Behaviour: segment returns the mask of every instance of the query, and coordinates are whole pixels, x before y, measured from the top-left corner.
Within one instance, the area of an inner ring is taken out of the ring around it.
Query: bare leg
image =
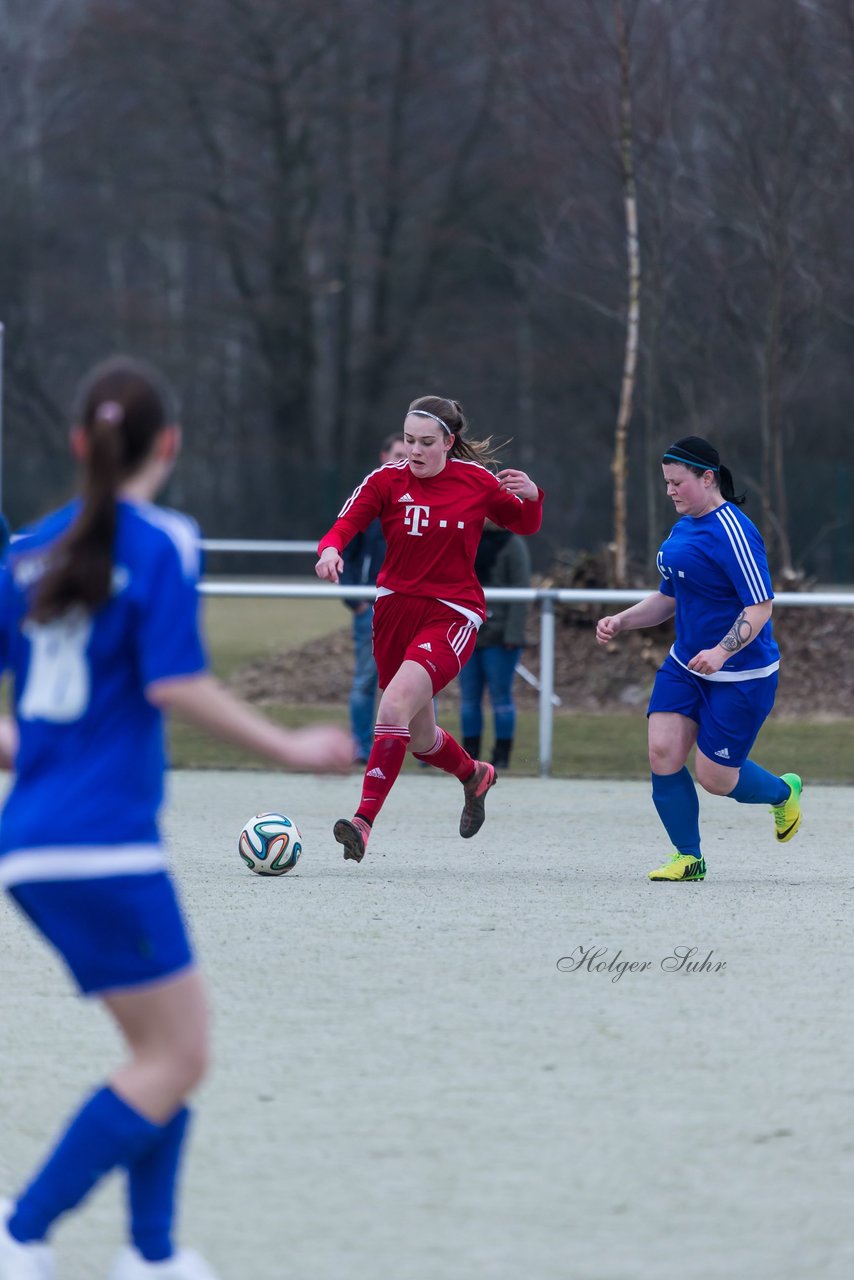
[[[208,1044],[208,1009],[203,981],[197,970],[193,969],[155,986],[104,995],[103,1001],[117,1022],[131,1051],[131,1059],[115,1072],[110,1081],[111,1088],[131,1106],[155,1124],[165,1124],[204,1076],[207,1066]]]

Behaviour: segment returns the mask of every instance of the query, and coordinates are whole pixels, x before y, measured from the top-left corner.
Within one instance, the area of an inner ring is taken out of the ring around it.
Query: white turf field
[[[210,985],[215,1013],[215,1068],[201,1095],[186,1175],[182,1238],[208,1255],[225,1280],[836,1280],[854,1276],[850,1197],[854,1158],[854,1049],[851,831],[854,789],[806,787],[803,832],[777,850],[768,813],[702,798],[708,878],[702,885],[652,886],[644,874],[667,854],[645,784],[504,779],[490,797],[487,826],[468,844],[456,835],[461,788],[445,775],[407,774],[392,794],[363,865],[345,864],[329,833],[335,817],[351,813],[360,780],[207,772],[174,775],[168,822],[176,868]],[[57,964],[5,902],[0,909],[0,1188],[8,1191],[35,1161],[46,1139],[119,1051],[100,1008],[77,999]],[[56,1232],[61,1280],[99,1280],[121,1235],[121,1180],[114,1178]],[[307,847],[297,872],[278,880],[253,877],[236,856],[235,835],[251,813],[279,807],[298,818]],[[605,948],[604,961],[649,963],[635,972],[560,971],[558,961],[580,948]],[[680,946],[696,947],[700,972],[665,972],[661,964]]]

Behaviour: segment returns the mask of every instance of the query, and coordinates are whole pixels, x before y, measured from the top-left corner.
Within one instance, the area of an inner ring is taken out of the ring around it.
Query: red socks
[[[376,724],[374,742],[366,767],[361,798],[355,814],[373,824],[401,770],[410,741],[410,732],[405,726]],[[437,726],[436,742],[428,752],[414,753],[416,758],[455,776],[461,781],[468,779],[474,771],[475,762],[453,737]]]
[[[435,743],[429,751],[422,753],[413,753],[415,758],[456,776],[460,781],[464,781],[472,775],[476,762],[452,736],[437,726],[437,734]]]
[[[366,767],[361,798],[356,814],[373,823],[401,770],[410,739],[410,731],[406,726],[376,724],[374,742]]]

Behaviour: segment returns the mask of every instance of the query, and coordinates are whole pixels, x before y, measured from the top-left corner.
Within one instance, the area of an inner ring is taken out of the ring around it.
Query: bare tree
[[[627,272],[628,276],[625,349],[619,406],[616,425],[612,467],[614,484],[613,578],[617,586],[625,585],[627,575],[627,545],[626,490],[628,463],[627,443],[635,389],[640,324],[641,274],[632,101],[630,33],[622,0],[613,0],[614,17],[620,73],[620,153],[623,199],[625,212]]]

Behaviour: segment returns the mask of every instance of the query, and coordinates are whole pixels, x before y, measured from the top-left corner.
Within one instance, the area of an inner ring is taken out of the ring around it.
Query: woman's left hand
[[[719,671],[730,654],[721,649],[719,645],[713,648],[701,651],[692,658],[687,664],[689,669],[701,675],[709,675]]]
[[[496,474],[501,488],[523,499],[534,501],[538,498],[538,489],[536,485],[525,472],[513,469],[503,469]]]

